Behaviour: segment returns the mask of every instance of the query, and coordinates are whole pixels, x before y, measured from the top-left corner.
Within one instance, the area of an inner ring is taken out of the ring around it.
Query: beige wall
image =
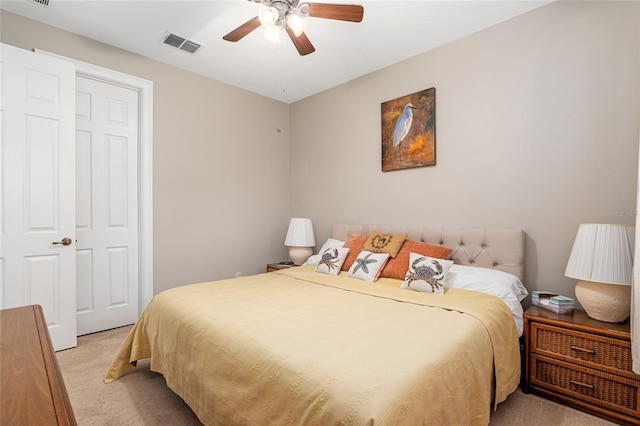
[[[319,242],[329,235],[331,223],[375,223],[471,227],[518,227],[526,231],[526,284],[530,290],[549,289],[572,297],[574,282],[563,275],[579,222],[634,223],[640,119],[640,2],[560,2],[546,6],[473,35],[298,102],[291,106],[291,179],[293,215],[312,216]],[[436,87],[437,166],[382,173],[380,161],[380,103],[431,87]]]
[[[494,226],[523,228],[527,234],[527,260],[526,283],[530,290],[549,289],[573,296],[573,282],[562,275],[579,222],[634,223],[640,105],[640,2],[562,2],[551,4],[471,36],[306,99],[290,106],[79,36],[1,11],[1,41],[28,49],[37,47],[154,81],[154,258],[155,292],[184,283],[229,277],[237,270],[247,274],[263,271],[264,263],[287,257],[282,242],[290,214],[313,217],[318,244],[328,237],[331,222],[354,222],[448,226]],[[380,162],[380,102],[432,87],[437,89],[437,166],[382,173]]]
[[[154,81],[154,146],[154,292],[189,283],[231,277],[238,271],[245,275],[264,271],[266,263],[287,257],[283,243],[289,216],[289,106],[285,104],[151,60],[141,56],[2,11],[0,41],[26,49],[38,48]]]

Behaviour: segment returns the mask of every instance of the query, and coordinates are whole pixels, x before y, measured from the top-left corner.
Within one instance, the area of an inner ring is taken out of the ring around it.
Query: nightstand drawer
[[[540,387],[598,406],[636,417],[640,415],[638,399],[638,393],[639,382],[613,375],[550,358],[533,354],[531,358],[531,370],[530,381],[531,385]]]
[[[609,373],[621,375],[631,378],[638,378],[632,372],[632,356],[629,342],[622,340],[538,323],[532,323],[531,328],[531,351],[537,353],[587,367],[595,368]]]

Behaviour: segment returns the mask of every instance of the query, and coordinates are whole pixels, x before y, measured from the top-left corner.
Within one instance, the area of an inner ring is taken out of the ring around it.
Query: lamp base
[[[576,297],[589,317],[600,321],[612,323],[618,323],[627,319],[630,315],[631,291],[631,286],[623,285],[609,284],[587,281],[577,281],[575,289]]]
[[[289,256],[293,262],[297,266],[302,265],[313,253],[313,249],[310,247],[295,247],[291,246],[289,250]]]

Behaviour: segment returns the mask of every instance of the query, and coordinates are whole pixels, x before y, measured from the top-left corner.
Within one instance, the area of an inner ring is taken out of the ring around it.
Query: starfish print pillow
[[[374,253],[364,250],[360,252],[350,268],[347,275],[350,277],[372,282],[376,281],[378,278],[389,257],[389,253]]]
[[[429,257],[416,253],[411,252],[410,257],[408,270],[404,280],[400,287],[404,289],[409,289],[422,292],[437,294],[444,294],[444,286],[447,275],[453,261]]]

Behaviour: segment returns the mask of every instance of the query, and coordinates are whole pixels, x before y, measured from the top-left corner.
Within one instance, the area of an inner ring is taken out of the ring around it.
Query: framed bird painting
[[[436,139],[435,116],[435,88],[430,88],[415,93],[381,103],[381,114],[382,172],[386,171],[436,165],[435,145]]]

